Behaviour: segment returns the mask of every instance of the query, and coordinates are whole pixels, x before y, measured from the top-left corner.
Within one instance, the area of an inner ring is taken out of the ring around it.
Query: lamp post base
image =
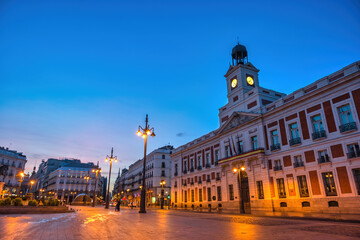
[[[139,213],[146,213],[146,210],[140,210]]]

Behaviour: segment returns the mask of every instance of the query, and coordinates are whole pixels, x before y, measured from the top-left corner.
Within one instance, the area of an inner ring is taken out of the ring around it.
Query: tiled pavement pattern
[[[0,238],[5,240],[12,239],[41,239],[48,240],[57,239],[138,239],[142,240],[153,239],[204,239],[208,240],[215,239],[315,239],[360,239],[360,224],[352,223],[294,219],[272,218],[263,217],[218,215],[212,214],[179,212],[166,210],[149,210],[147,214],[138,214],[138,209],[122,209],[120,213],[98,207],[94,208],[88,207],[78,207],[77,213],[37,215],[16,215],[0,216]]]

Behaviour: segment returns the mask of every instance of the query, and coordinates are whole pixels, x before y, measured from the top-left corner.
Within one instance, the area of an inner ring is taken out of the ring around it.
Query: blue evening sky
[[[119,167],[125,167],[143,156],[143,140],[135,135],[138,125],[144,125],[145,113],[149,114],[151,126],[155,127],[157,136],[149,140],[148,150],[152,150],[169,143],[176,147],[218,128],[218,109],[226,103],[226,84],[224,76],[231,60],[230,53],[238,38],[247,48],[250,62],[260,69],[259,77],[261,86],[288,93],[294,91],[359,59],[360,53],[360,2],[356,0],[316,1],[118,1],[64,0],[38,1],[0,0],[0,145],[23,152],[28,157],[27,172],[48,157],[67,157],[78,158],[84,161],[100,162],[105,172],[109,170],[103,159],[112,147],[120,160],[114,167],[116,175]]]

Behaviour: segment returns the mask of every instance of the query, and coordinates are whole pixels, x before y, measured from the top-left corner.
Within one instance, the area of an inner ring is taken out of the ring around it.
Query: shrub
[[[30,200],[28,203],[29,206],[37,206],[38,205],[36,200]]]
[[[43,206],[49,206],[49,204],[50,200],[42,200]]]
[[[52,206],[59,206],[59,202],[60,203],[58,199],[52,199],[49,201],[49,205]]]
[[[3,200],[0,200],[0,206],[10,206],[11,204],[11,198],[9,197]]]
[[[23,206],[23,202],[21,198],[15,198],[14,201],[14,206]]]

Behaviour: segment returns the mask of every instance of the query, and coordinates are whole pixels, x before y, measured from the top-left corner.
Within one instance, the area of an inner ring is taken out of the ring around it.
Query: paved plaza
[[[42,239],[46,240],[57,239],[163,239],[238,239],[360,239],[360,224],[354,223],[308,220],[262,217],[185,212],[173,210],[149,210],[147,214],[139,214],[137,209],[121,209],[121,212],[116,212],[112,209],[108,210],[101,207],[76,207],[76,213],[36,215],[4,215],[0,217],[0,239]]]

